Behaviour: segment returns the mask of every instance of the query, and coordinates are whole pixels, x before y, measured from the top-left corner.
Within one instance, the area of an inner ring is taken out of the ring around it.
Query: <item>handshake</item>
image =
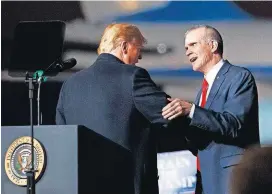
[[[167,99],[169,102],[169,104],[165,106],[162,110],[162,116],[166,119],[171,120],[177,117],[182,116],[188,116],[190,113],[193,106],[193,104],[187,101],[182,100],[177,98],[167,98]]]

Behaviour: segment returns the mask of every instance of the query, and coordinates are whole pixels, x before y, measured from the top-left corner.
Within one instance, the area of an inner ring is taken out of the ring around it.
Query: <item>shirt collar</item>
[[[222,58],[216,65],[212,67],[212,68],[204,77],[208,83],[210,87],[212,85],[217,74],[223,65],[224,64],[224,60]]]

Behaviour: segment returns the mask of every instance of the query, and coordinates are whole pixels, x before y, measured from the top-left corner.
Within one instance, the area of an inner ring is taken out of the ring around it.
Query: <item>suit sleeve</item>
[[[167,105],[167,98],[171,96],[169,96],[158,88],[155,83],[151,80],[150,76],[146,70],[142,69],[137,69],[134,75],[133,82],[133,95],[134,103],[136,107],[151,124],[157,125],[161,127],[167,127],[169,121],[163,118],[162,115],[162,108]]]
[[[56,111],[56,124],[59,125],[65,125],[66,123],[64,115],[63,102],[64,91],[65,81],[61,88],[58,101]]]
[[[167,98],[170,97],[159,88],[155,84],[150,77],[147,71],[143,69],[139,69],[134,73],[133,84],[133,95],[134,103],[138,111],[151,123],[151,127],[156,130],[157,146],[157,151],[160,152],[175,151],[180,150],[187,149],[187,143],[185,139],[185,128],[189,125],[187,120],[184,116],[174,121],[170,121],[162,117],[162,108],[167,105]]]
[[[257,120],[249,121],[254,111],[257,111],[258,103],[257,89],[254,78],[249,71],[246,70],[238,74],[233,78],[232,77],[231,85],[228,92],[229,92],[225,103],[222,112],[216,112],[202,108],[196,105],[194,114],[190,124],[192,126],[191,130],[198,129],[206,131],[214,132],[218,134],[232,138],[237,138],[242,130],[251,122],[258,122]]]

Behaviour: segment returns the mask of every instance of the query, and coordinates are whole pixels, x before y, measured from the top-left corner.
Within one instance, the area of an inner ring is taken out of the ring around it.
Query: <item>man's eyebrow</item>
[[[189,46],[193,46],[191,45],[198,43],[196,42],[192,42],[188,43]]]
[[[188,48],[188,46],[193,46],[191,45],[198,43],[195,41],[193,42],[187,43],[185,46],[186,51]]]

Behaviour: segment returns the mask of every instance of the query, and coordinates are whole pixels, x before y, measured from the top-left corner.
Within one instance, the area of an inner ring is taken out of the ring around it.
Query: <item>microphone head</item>
[[[77,62],[75,58],[71,58],[64,61],[60,60],[59,60],[52,63],[44,72],[43,76],[55,76],[60,72],[65,71],[65,70],[73,68],[77,63]]]
[[[66,60],[62,63],[65,65],[70,66],[70,68],[74,67],[77,63],[76,59],[75,58],[71,58]]]
[[[75,58],[71,58],[69,59],[68,59],[62,62],[62,66],[61,71],[65,71],[64,70],[73,68],[77,63],[76,59]]]

